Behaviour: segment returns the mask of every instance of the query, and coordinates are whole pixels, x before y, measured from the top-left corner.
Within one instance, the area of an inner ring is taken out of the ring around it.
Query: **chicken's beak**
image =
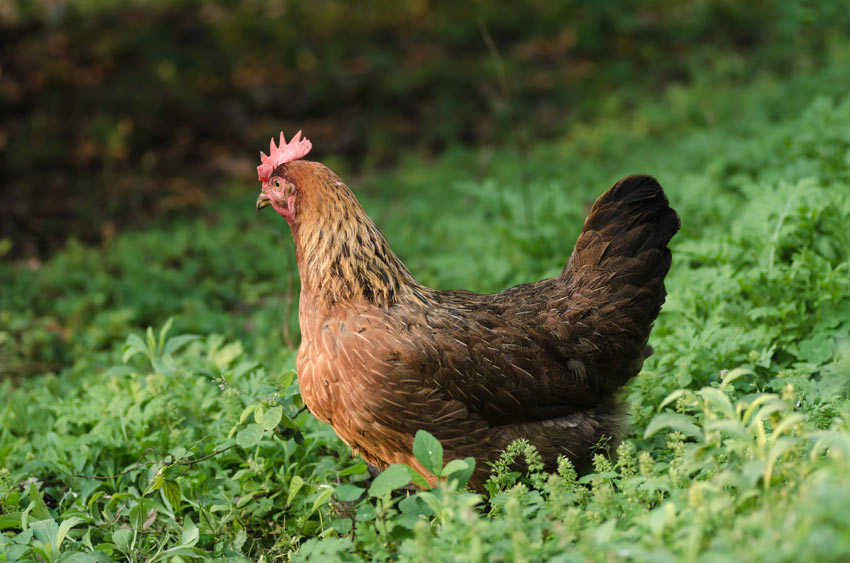
[[[258,197],[256,201],[256,206],[257,212],[266,206],[271,205],[271,200],[266,194],[261,192]]]

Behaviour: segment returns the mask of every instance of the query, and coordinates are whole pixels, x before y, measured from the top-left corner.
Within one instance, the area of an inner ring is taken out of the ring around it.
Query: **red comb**
[[[257,167],[259,179],[265,185],[268,181],[274,169],[283,164],[297,160],[308,154],[312,147],[311,143],[307,138],[301,139],[302,132],[299,130],[287,145],[282,131],[280,135],[279,145],[276,147],[273,137],[270,142],[269,155],[261,152],[261,165]]]

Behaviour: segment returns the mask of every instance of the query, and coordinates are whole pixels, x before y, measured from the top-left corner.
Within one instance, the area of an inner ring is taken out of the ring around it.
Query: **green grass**
[[[350,182],[412,272],[430,286],[491,291],[556,273],[569,253],[590,202],[618,177],[635,171],[656,174],[682,218],[684,228],[674,240],[668,299],[650,340],[656,352],[624,393],[631,411],[631,433],[611,457],[597,456],[592,474],[579,475],[565,462],[554,476],[534,471],[533,453],[518,443],[510,455],[531,455],[530,474],[514,475],[501,465],[485,497],[456,489],[465,468],[431,458],[426,465],[451,476],[446,487],[415,493],[396,492],[411,476],[399,467],[370,484],[364,467],[326,427],[301,410],[290,341],[297,341],[297,284],[289,235],[281,218],[253,212],[254,182],[233,187],[238,196],[208,203],[195,220],[166,222],[143,232],[124,232],[102,249],[72,244],[48,262],[29,267],[0,264],[0,356],[3,429],[0,433],[0,551],[7,560],[52,561],[158,560],[227,557],[237,560],[309,559],[482,560],[846,560],[850,553],[850,258],[850,108],[846,52],[835,52],[833,67],[780,82],[762,76],[746,88],[717,92],[709,81],[660,93],[657,102],[572,127],[559,141],[534,145],[523,158],[507,149],[452,149],[436,162],[407,161],[392,173]]]

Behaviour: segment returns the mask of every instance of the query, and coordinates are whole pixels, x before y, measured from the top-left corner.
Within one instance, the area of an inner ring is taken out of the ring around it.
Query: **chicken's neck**
[[[346,195],[324,208],[321,216],[293,225],[292,229],[296,247],[296,257],[302,288],[302,299],[306,296],[318,300],[327,311],[336,305],[360,299],[385,308],[402,299],[415,298],[422,300],[422,295],[427,289],[416,281],[401,261],[390,248],[384,236],[349,191],[350,199]]]

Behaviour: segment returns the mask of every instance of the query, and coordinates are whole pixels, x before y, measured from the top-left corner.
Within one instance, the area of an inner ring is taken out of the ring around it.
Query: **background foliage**
[[[850,31],[850,12],[843,1],[766,0],[744,3],[716,0],[531,1],[508,3],[485,0],[445,3],[414,0],[356,3],[335,1],[203,2],[199,0],[4,0],[0,5],[1,56],[0,105],[3,124],[0,139],[5,187],[0,198],[0,237],[10,238],[15,256],[47,256],[71,234],[86,242],[102,242],[127,225],[139,226],[164,213],[191,209],[228,185],[230,177],[252,178],[257,151],[275,131],[309,130],[318,157],[346,157],[355,169],[369,171],[398,161],[402,149],[432,154],[456,143],[500,146],[517,143],[526,151],[533,139],[558,137],[569,122],[617,112],[647,98],[657,99],[667,85],[705,81],[718,87],[750,81],[754,75],[813,70],[828,56],[830,42]]]
[[[177,61],[173,88],[154,105],[153,95],[118,83],[144,79],[148,63],[101,75],[115,87],[90,86],[101,106],[76,93],[68,103],[134,116],[126,155],[111,162],[106,144],[96,144],[94,165],[63,161],[62,144],[88,134],[89,110],[63,117],[62,86],[31,91],[33,100],[5,102],[6,173],[28,206],[56,187],[52,181],[34,182],[31,170],[68,177],[83,204],[70,214],[90,224],[169,197],[138,187],[172,176],[201,191],[189,211],[152,212],[144,230],[117,229],[94,247],[71,239],[44,259],[12,259],[7,248],[27,247],[26,236],[7,239],[0,274],[0,446],[0,559],[37,561],[180,560],[220,557],[238,560],[376,559],[541,560],[845,560],[850,554],[850,388],[850,238],[844,225],[850,213],[850,47],[840,35],[843,13],[827,4],[758,3],[750,10],[728,3],[586,5],[572,2],[528,30],[486,3],[476,4],[510,71],[510,104],[498,86],[499,74],[473,17],[414,3],[402,4],[395,16],[350,11],[336,4],[281,4],[283,12],[252,18],[267,7],[212,5],[219,18],[186,20],[196,3],[114,3],[3,3],[4,26],[21,32],[4,44],[41,49],[38,32],[78,37],[110,21],[85,60],[104,65],[118,52]],[[626,391],[632,428],[624,444],[580,476],[565,462],[553,476],[535,470],[534,452],[518,443],[506,455],[530,456],[532,471],[517,476],[499,462],[486,496],[463,491],[465,463],[444,461],[426,435],[418,437],[424,466],[447,477],[445,486],[431,491],[400,491],[413,476],[399,465],[374,480],[327,427],[302,410],[294,366],[298,281],[285,221],[254,211],[253,155],[260,139],[289,122],[310,124],[317,150],[346,155],[323,159],[347,180],[415,276],[431,286],[492,291],[559,272],[591,201],[622,175],[644,171],[658,176],[684,223],[674,242],[668,300],[651,338],[655,353]],[[295,88],[301,67],[281,63],[293,49],[316,45],[309,92],[298,90],[293,107],[219,83],[221,96],[198,96],[187,80],[205,60],[223,77],[244,63],[220,64],[243,40],[277,46],[281,71],[253,86],[266,93]],[[520,47],[570,27],[565,22],[582,22],[575,40],[558,57],[596,61],[578,83],[559,75],[549,87],[528,78],[547,74],[543,58],[519,59]],[[357,93],[333,90],[353,46],[395,65],[391,82],[380,83],[368,69]],[[218,101],[235,99],[249,118],[231,135],[209,134],[228,122]],[[191,29],[216,30],[228,41],[169,43],[181,21]],[[53,123],[65,129],[50,149],[20,133]],[[97,199],[106,186],[132,200],[110,208]],[[5,97],[25,64],[4,62]],[[407,61],[430,41],[437,58]],[[181,127],[206,147],[177,144]],[[402,114],[421,135],[389,125]],[[280,26],[310,15],[316,26]],[[362,123],[338,127],[360,107]],[[534,117],[546,103],[557,109],[551,118]],[[395,167],[374,172],[390,153]],[[292,29],[316,38],[295,42]],[[157,157],[145,171],[144,150]],[[456,137],[440,128],[461,125]]]

